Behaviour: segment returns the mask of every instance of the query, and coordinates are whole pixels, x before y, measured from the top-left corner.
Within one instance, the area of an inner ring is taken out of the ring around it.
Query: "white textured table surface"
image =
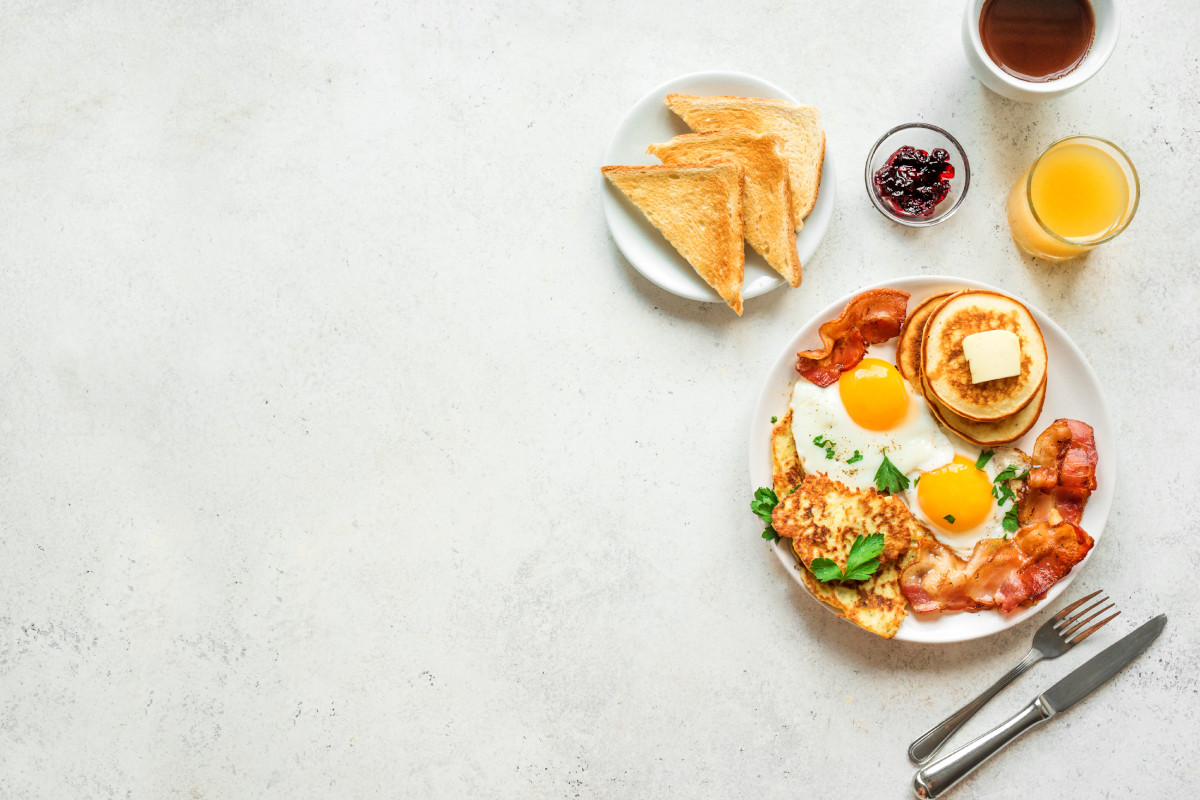
[[[1196,22],[1190,2],[1127,3],[1120,46],[1103,73],[1073,95],[1043,106],[1017,105],[986,92],[969,74],[958,43],[961,4],[798,3],[326,3],[114,4],[11,2],[0,35],[0,789],[5,798],[589,797],[908,797],[908,741],[1021,657],[1036,623],[974,644],[924,647],[875,639],[837,620],[806,597],[764,547],[748,507],[747,425],[760,380],[784,340],[814,311],[860,285],[902,275],[947,273],[990,282],[1039,304],[1082,346],[1105,385],[1120,437],[1120,485],[1106,534],[1070,594],[1105,587],[1125,609],[1106,641],[1161,610],[1171,622],[1155,647],[1101,693],[1016,744],[963,785],[962,797],[1195,797],[1198,679],[1196,421],[1199,386]],[[806,268],[804,286],[749,301],[745,316],[669,296],[643,280],[614,249],[601,212],[600,155],[625,108],[662,80],[700,69],[737,69],[769,79],[822,110],[838,173],[837,209],[825,244]],[[1017,254],[1001,210],[1006,188],[1047,142],[1074,131],[1106,136],[1125,146],[1142,173],[1142,208],[1127,234],[1081,263],[1052,268]],[[963,141],[975,167],[969,199],[945,226],[915,233],[887,224],[868,203],[859,169],[873,139],[889,126],[915,118],[946,126]],[[1078,652],[1038,666],[968,726],[976,733],[1005,717],[1088,655]]]

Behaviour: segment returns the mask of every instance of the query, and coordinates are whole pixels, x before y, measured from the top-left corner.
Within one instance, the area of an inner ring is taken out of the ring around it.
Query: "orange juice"
[[[1030,186],[1030,203],[1048,229],[1065,238],[1084,241],[1102,238],[1119,224],[1128,205],[1129,187],[1122,169],[1113,157],[1093,145],[1081,143],[1068,143],[1049,152],[1039,162]]]
[[[1132,218],[1137,204],[1137,175],[1124,153],[1110,143],[1089,137],[1072,137],[1051,145],[1013,186],[1008,199],[1008,216],[1015,242],[1033,255],[1051,259],[1071,258],[1120,233]]]

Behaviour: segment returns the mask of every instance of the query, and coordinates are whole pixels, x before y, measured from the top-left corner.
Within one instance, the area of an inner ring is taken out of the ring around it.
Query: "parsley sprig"
[[[1012,480],[1025,480],[1030,473],[1029,468],[1019,475],[1015,465],[1010,464],[1000,471],[993,480],[992,495],[997,501],[997,505],[1002,507],[1007,503],[1011,503],[1002,520],[1002,527],[1006,532],[1005,539],[1007,534],[1016,532],[1019,527],[1018,508],[1017,499],[1008,482]]]
[[[882,451],[883,459],[874,477],[874,482],[877,490],[882,493],[896,494],[908,488],[909,480],[888,458],[886,450]]]
[[[772,511],[779,502],[779,498],[773,489],[766,487],[759,487],[754,494],[754,498],[750,504],[750,509],[766,523],[766,527],[761,537],[775,542],[779,537],[772,524]]]
[[[823,582],[839,580],[850,581],[860,581],[865,580],[875,573],[880,565],[879,558],[884,546],[884,537],[882,533],[875,533],[865,537],[859,534],[852,545],[848,555],[846,567],[844,571],[833,560],[825,558],[814,559],[810,565],[810,570],[817,579]]]

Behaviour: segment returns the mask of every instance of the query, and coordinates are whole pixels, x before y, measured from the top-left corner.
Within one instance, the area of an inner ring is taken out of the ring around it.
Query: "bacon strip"
[[[1023,527],[1010,539],[984,539],[977,543],[969,559],[965,561],[939,542],[928,540],[920,544],[916,561],[902,572],[901,590],[915,611],[923,613],[937,611],[974,611],[992,607],[1008,613],[1028,600],[1044,593],[1081,561],[1094,544],[1092,538],[1079,527],[1060,518],[1057,524],[1045,521]]]
[[[1078,524],[1091,491],[1095,488],[1096,451],[1092,428],[1077,420],[1059,419],[1039,435],[1034,448],[1034,465],[1017,511],[1021,526],[1011,539],[987,539],[979,541],[966,562],[936,540],[922,541],[914,561],[901,575],[901,590],[916,612],[979,610],[992,607],[1008,612],[1044,593],[1085,557],[1095,542]]]
[[[1088,498],[1097,485],[1095,475],[1098,458],[1095,445],[1093,429],[1083,422],[1069,419],[1058,419],[1037,438],[1033,452],[1034,465],[1028,479],[1029,495],[1020,505],[1019,520],[1022,525],[1048,519],[1051,510],[1056,510],[1065,520],[1078,525]]]
[[[838,317],[822,324],[818,331],[823,345],[822,349],[797,353],[796,370],[809,381],[820,387],[827,387],[836,381],[842,373],[856,366],[864,356],[868,345],[884,342],[898,335],[905,319],[909,294],[901,290],[882,288],[863,292],[852,299]]]

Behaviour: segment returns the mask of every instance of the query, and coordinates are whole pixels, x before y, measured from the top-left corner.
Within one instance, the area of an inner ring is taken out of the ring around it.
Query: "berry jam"
[[[949,162],[949,154],[944,148],[937,148],[929,152],[904,145],[893,153],[885,165],[874,174],[873,182],[881,198],[895,210],[918,216],[930,216],[936,207],[946,196],[950,189],[949,179],[955,175],[954,167]]]

